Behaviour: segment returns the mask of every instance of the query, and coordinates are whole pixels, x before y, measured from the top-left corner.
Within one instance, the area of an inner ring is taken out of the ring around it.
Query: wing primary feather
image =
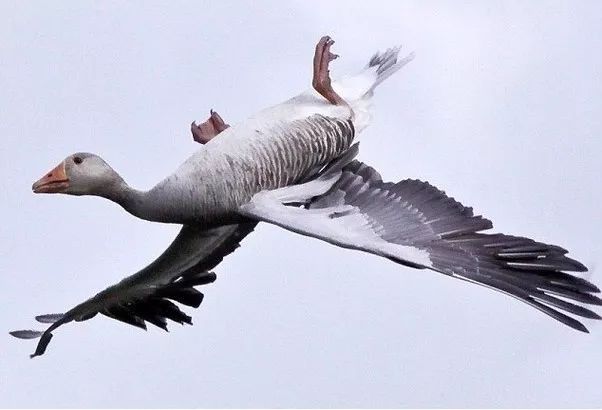
[[[106,316],[142,329],[146,330],[146,326],[143,319],[142,319],[129,309],[125,307],[118,305],[114,305],[101,312],[103,314]]]
[[[178,288],[176,289],[167,289],[162,291],[157,295],[159,296],[167,298],[190,307],[197,308],[201,305],[204,297],[203,293],[202,293],[194,288]]]
[[[53,337],[53,334],[50,332],[44,332],[42,335],[34,353],[30,355],[30,358],[34,358],[34,357],[43,355],[44,354],[46,350],[48,345]]]
[[[59,320],[63,318],[64,314],[62,313],[58,313],[60,314],[49,314],[39,315],[35,317],[35,320],[41,323],[54,323]]]
[[[11,331],[8,333],[14,337],[21,339],[34,339],[39,338],[41,337],[43,333],[42,331],[30,330],[19,330],[15,331]]]
[[[567,272],[584,272],[588,269],[579,262],[566,256],[567,252],[563,247],[538,242],[528,238],[496,233],[480,233],[493,227],[492,221],[474,213],[471,207],[465,206],[427,182],[409,179],[396,183],[383,182],[378,171],[354,159],[343,167],[338,179],[325,191],[311,185],[287,187],[293,193],[303,190],[306,198],[312,198],[301,209],[287,205],[281,188],[275,192],[263,191],[239,209],[241,213],[254,219],[268,222],[300,234],[318,238],[341,247],[360,250],[386,257],[398,263],[415,268],[427,268],[475,283],[509,295],[580,331],[587,331],[583,324],[559,310],[589,319],[602,319],[596,312],[576,304],[602,305],[602,298],[595,295],[601,290],[589,281]]]
[[[249,221],[238,224],[206,229],[191,225],[185,225],[166,251],[148,266],[136,273],[109,287],[71,309],[63,315],[59,314],[49,314],[36,317],[37,321],[51,324],[44,332],[33,330],[18,330],[9,333],[13,336],[22,339],[39,339],[36,351],[30,357],[43,355],[52,337],[52,332],[60,326],[72,321],[78,322],[90,319],[101,313],[105,316],[145,330],[147,322],[167,331],[167,319],[183,324],[192,324],[192,318],[180,310],[170,299],[187,306],[198,307],[203,300],[203,294],[193,287],[209,284],[216,280],[216,274],[209,271],[222,261],[225,256],[231,253],[238,247],[241,240],[254,230],[257,222]]]

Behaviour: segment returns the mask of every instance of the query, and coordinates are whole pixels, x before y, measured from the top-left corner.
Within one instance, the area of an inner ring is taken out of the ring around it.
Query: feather
[[[288,188],[281,188],[274,193],[266,191],[254,196],[250,205],[242,205],[241,213],[277,225],[301,234],[318,238],[342,247],[361,250],[384,256],[397,263],[416,268],[427,268],[499,291],[522,301],[567,325],[581,331],[587,331],[583,324],[560,311],[590,319],[600,319],[599,314],[569,301],[593,305],[602,305],[602,299],[593,294],[601,290],[586,280],[567,272],[583,272],[587,270],[583,264],[566,256],[567,251],[559,246],[546,244],[527,238],[502,234],[486,234],[480,232],[493,227],[490,220],[474,214],[472,208],[466,207],[427,182],[409,179],[394,184],[383,182],[380,174],[370,167],[358,161],[352,161],[343,168],[340,177],[327,192],[312,195],[312,184],[303,184]],[[286,206],[280,199],[286,196],[286,189],[312,198],[305,210]]]
[[[41,323],[54,323],[59,320],[65,315],[61,313],[58,314],[50,314],[40,315],[35,317],[35,320]]]
[[[20,330],[16,331],[12,331],[8,333],[14,337],[21,339],[34,339],[39,338],[41,337],[43,333],[42,331],[28,330]]]

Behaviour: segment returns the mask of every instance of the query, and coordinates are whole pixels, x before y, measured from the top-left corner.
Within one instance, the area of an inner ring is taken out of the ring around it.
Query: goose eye
[[[84,161],[83,160],[81,157],[77,156],[76,155],[73,159],[74,163],[79,165],[80,164]]]

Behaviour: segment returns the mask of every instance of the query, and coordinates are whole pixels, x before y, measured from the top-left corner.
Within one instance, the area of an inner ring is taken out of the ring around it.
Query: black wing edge
[[[359,161],[354,161],[343,169],[344,175],[329,192],[313,200],[311,207],[324,207],[341,200],[336,194],[338,190],[344,192],[346,201],[378,214],[373,205],[375,195],[370,196],[371,192],[379,191],[381,200],[400,199],[401,203],[411,206],[417,215],[423,217],[423,222],[415,226],[406,220],[400,219],[394,209],[385,209],[379,223],[394,228],[385,239],[394,243],[403,243],[404,238],[397,237],[399,232],[416,227],[411,231],[414,241],[411,245],[427,250],[433,263],[432,269],[457,278],[493,289],[522,301],[575,330],[588,333],[588,328],[569,314],[588,319],[601,320],[600,315],[582,305],[602,306],[599,288],[589,281],[569,272],[585,273],[588,269],[580,262],[567,256],[568,251],[558,246],[535,241],[528,238],[497,233],[480,233],[494,226],[488,219],[473,214],[472,208],[466,207],[427,182],[409,179],[396,183],[384,182],[376,170]],[[421,229],[428,226],[428,234],[436,234],[440,239],[421,238]],[[413,266],[404,261],[393,260],[404,265],[419,268],[424,266]]]
[[[168,284],[158,288],[152,293],[140,299],[113,305],[95,311],[87,312],[84,305],[104,296],[102,292],[89,301],[85,302],[64,314],[52,314],[37,316],[36,320],[41,323],[52,323],[45,331],[27,330],[21,330],[8,332],[13,336],[20,339],[39,339],[35,352],[29,356],[32,358],[43,355],[53,336],[52,332],[61,326],[73,321],[82,321],[90,319],[100,313],[108,317],[128,324],[146,330],[146,322],[150,323],[167,331],[167,319],[177,323],[192,325],[192,318],[183,312],[173,301],[195,308],[199,307],[203,300],[204,296],[195,286],[205,285],[216,281],[216,275],[212,272],[186,272]]]
[[[205,295],[194,287],[213,283],[218,276],[209,270],[215,268],[223,259],[227,255],[235,251],[240,245],[240,241],[253,231],[258,222],[246,222],[240,224],[236,230],[219,246],[207,257],[174,278],[167,284],[156,287],[150,292],[146,292],[144,296],[132,300],[120,301],[111,305],[106,302],[107,297],[114,290],[115,286],[111,286],[100,293],[63,314],[47,314],[36,316],[36,322],[52,324],[44,331],[28,330],[20,330],[8,332],[14,337],[21,339],[39,339],[35,352],[29,356],[33,358],[44,354],[53,336],[52,332],[61,326],[73,321],[79,322],[91,319],[100,313],[108,317],[145,330],[147,322],[167,331],[167,319],[177,323],[192,325],[192,318],[183,312],[174,302],[198,309],[202,302]]]
[[[601,320],[600,315],[582,305],[602,306],[602,300],[598,295],[601,291],[597,286],[585,279],[569,272],[586,273],[587,269],[582,263],[567,256],[568,251],[560,247],[535,241],[528,238],[499,234],[472,233],[459,235],[445,239],[449,247],[442,248],[434,247],[430,252],[436,268],[442,272],[461,279],[494,289],[522,301],[564,324],[578,331],[590,333],[585,325],[568,314],[588,319]],[[467,255],[478,261],[477,269],[462,271],[449,269],[450,262],[462,260]]]

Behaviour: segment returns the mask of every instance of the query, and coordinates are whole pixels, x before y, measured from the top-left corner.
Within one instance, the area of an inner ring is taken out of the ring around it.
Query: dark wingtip
[[[565,322],[567,325],[576,330],[585,333],[590,333],[587,327],[580,322],[574,319],[571,319],[573,320],[569,323],[570,322]]]
[[[14,337],[20,339],[35,339],[40,337],[43,335],[43,331],[28,330],[18,330],[14,331],[10,331],[9,334]]]
[[[593,313],[588,318],[596,320],[601,320],[602,318],[600,315],[595,312],[591,311],[589,312]]]
[[[591,287],[590,285],[588,292],[593,293],[599,293],[601,292],[600,288],[599,288],[595,285],[590,283]]]
[[[45,352],[47,347],[51,340],[53,336],[51,332],[45,332],[41,337],[41,338],[34,353],[30,355],[30,358],[32,358],[43,355]]]
[[[54,323],[60,320],[64,317],[64,313],[60,313],[58,314],[49,314],[39,315],[35,317],[35,320],[39,322],[40,323]]]
[[[571,260],[574,262],[575,268],[577,272],[588,272],[588,268],[585,265],[578,261],[574,260]]]

